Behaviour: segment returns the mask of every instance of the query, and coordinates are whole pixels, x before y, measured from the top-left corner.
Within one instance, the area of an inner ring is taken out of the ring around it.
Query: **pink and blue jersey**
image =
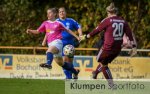
[[[47,20],[46,22],[45,20],[37,30],[40,32],[45,32],[46,34],[47,39],[47,43],[49,43],[57,39],[62,39],[62,33],[61,35],[62,31],[67,30],[67,28],[65,28],[65,26],[61,23],[58,21],[51,21]]]

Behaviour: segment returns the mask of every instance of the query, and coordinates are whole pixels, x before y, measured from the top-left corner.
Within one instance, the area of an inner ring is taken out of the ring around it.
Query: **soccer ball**
[[[70,45],[66,45],[63,49],[63,51],[64,55],[69,56],[70,56],[70,57],[74,55],[75,51],[75,50],[74,46]]]

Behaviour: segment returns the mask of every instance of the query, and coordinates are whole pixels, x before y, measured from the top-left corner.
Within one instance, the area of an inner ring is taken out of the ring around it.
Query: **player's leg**
[[[63,71],[66,77],[66,79],[72,79],[72,72],[65,69],[63,69]]]
[[[102,71],[102,66],[100,62],[98,66],[97,66],[96,70],[92,72],[93,78],[93,79],[97,79],[98,74]],[[102,57],[103,59],[103,55],[104,53],[102,49],[101,49],[98,54],[97,57],[97,59],[98,63],[101,59]]]
[[[71,63],[72,65],[73,67],[73,65],[72,61],[73,63],[73,57],[69,57],[64,55],[63,57],[63,61],[69,63]],[[63,69],[64,72],[66,76],[66,79],[72,79],[72,72],[65,69]]]
[[[102,66],[103,65],[99,64],[96,69],[96,70],[92,72],[93,78],[93,79],[97,79],[98,74],[102,71]]]
[[[78,73],[80,72],[76,70],[71,63],[63,62],[63,61],[62,57],[57,57],[59,56],[55,57],[54,59],[58,65],[62,66],[62,68],[66,70],[71,71],[71,73],[75,74],[74,75],[74,79],[77,79],[78,77]]]
[[[41,67],[51,69],[52,68],[51,64],[53,60],[54,56],[54,54],[60,53],[59,52],[59,48],[63,46],[62,45],[62,44],[61,40],[57,39],[58,40],[55,40],[48,44],[48,49],[46,53],[46,63],[44,63],[40,64]],[[59,46],[60,44],[60,47]],[[57,46],[58,46],[58,47],[57,48]]]
[[[72,72],[74,75],[74,79],[78,79],[79,70],[76,70],[73,65],[73,64],[65,62],[64,61],[64,65],[62,67],[67,70]]]
[[[63,57],[65,58],[64,62],[68,63],[74,68],[73,64],[73,60],[74,56],[67,56]],[[68,74],[67,75],[68,79],[72,79],[72,72],[71,72],[67,70],[66,70]],[[73,79],[78,79],[76,74],[73,74]],[[78,70],[77,70],[76,69],[77,73],[81,72]],[[65,70],[65,69],[64,68],[64,70]]]
[[[108,56],[102,63],[101,61],[102,65],[102,70],[103,74],[107,80],[110,87],[111,88],[113,89],[114,84],[112,75],[110,70],[108,66],[108,63],[111,63],[119,54],[121,50],[115,50],[117,51],[112,50],[112,51],[107,52],[109,53],[105,52],[109,55]]]
[[[72,64],[73,67],[73,61],[74,55],[70,56],[67,56],[63,53],[62,52],[64,62]],[[75,40],[73,39],[74,40],[70,40],[66,39],[68,40],[64,39],[62,40],[64,48],[66,45],[72,45],[73,47],[74,43],[77,43],[73,41]],[[72,72],[69,71],[65,69],[63,69],[64,72],[66,76],[66,79],[72,79]],[[79,71],[78,70],[78,72],[79,72]]]
[[[100,54],[97,56],[98,63],[99,61],[101,64],[101,70],[105,78],[106,80],[107,78],[108,84],[111,88],[112,88],[114,84],[112,75],[110,70],[108,66],[108,63],[110,63],[117,57],[120,52],[120,50],[118,51],[107,51],[101,50]]]
[[[40,64],[40,67],[51,69],[52,68],[51,64],[53,60],[53,55],[59,52],[60,51],[56,48],[58,47],[53,46],[49,46],[49,47],[46,53],[46,63],[44,63]]]
[[[106,79],[107,79],[109,86],[112,87],[114,85],[112,75],[110,70],[108,66],[107,65],[99,64],[97,67],[96,71],[93,71],[92,75],[93,73],[93,79],[97,79],[97,77],[98,73],[102,72],[105,78]],[[100,69],[100,70],[99,71],[99,69]]]
[[[106,80],[107,78],[108,84],[110,87],[113,87],[114,84],[112,75],[110,70],[108,66],[109,65],[106,65],[102,64],[102,72],[105,78]]]
[[[97,70],[98,72],[102,72],[105,78],[106,80],[107,78],[108,85],[111,87],[113,87],[114,84],[112,75],[110,70],[108,66],[108,63],[112,61],[111,57],[109,56],[111,56],[109,52],[101,50],[102,51],[100,55],[98,55],[97,59],[98,57],[98,62],[100,62],[100,66],[98,66]],[[111,59],[111,60],[110,61],[110,59]]]
[[[97,56],[97,61],[101,63],[97,66],[97,67],[95,71],[95,75],[94,74],[93,72],[93,77],[94,79],[94,75],[96,80],[98,73],[102,72],[105,78],[106,79],[107,79],[109,86],[113,86],[113,79],[110,71],[108,66],[107,66],[110,60],[109,59],[110,53],[107,51],[105,51],[101,49],[99,52],[99,54]]]
[[[72,79],[72,72],[65,69],[63,69],[64,73],[66,77],[66,79]],[[70,59],[67,55],[66,57],[62,51],[63,61],[68,63],[72,63],[73,59]],[[66,45],[70,44],[70,41],[69,41],[65,39],[62,40],[63,44],[63,49]]]

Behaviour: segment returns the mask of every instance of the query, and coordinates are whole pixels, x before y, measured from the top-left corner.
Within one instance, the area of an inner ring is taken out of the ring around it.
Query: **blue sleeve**
[[[78,22],[73,19],[71,19],[73,24],[73,26],[77,31],[80,27],[81,29],[81,26]]]

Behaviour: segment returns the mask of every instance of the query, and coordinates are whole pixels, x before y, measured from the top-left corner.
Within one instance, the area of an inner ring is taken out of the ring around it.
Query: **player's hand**
[[[76,38],[79,42],[81,39],[81,38],[77,36]]]
[[[81,41],[83,41],[87,39],[87,35],[81,35],[80,37]]]
[[[134,48],[132,48],[129,52],[130,56],[132,57],[136,55],[137,54],[137,50],[135,46]]]
[[[45,46],[47,44],[44,42],[42,42],[42,46]]]
[[[26,32],[28,35],[30,31],[30,29],[27,29]]]

